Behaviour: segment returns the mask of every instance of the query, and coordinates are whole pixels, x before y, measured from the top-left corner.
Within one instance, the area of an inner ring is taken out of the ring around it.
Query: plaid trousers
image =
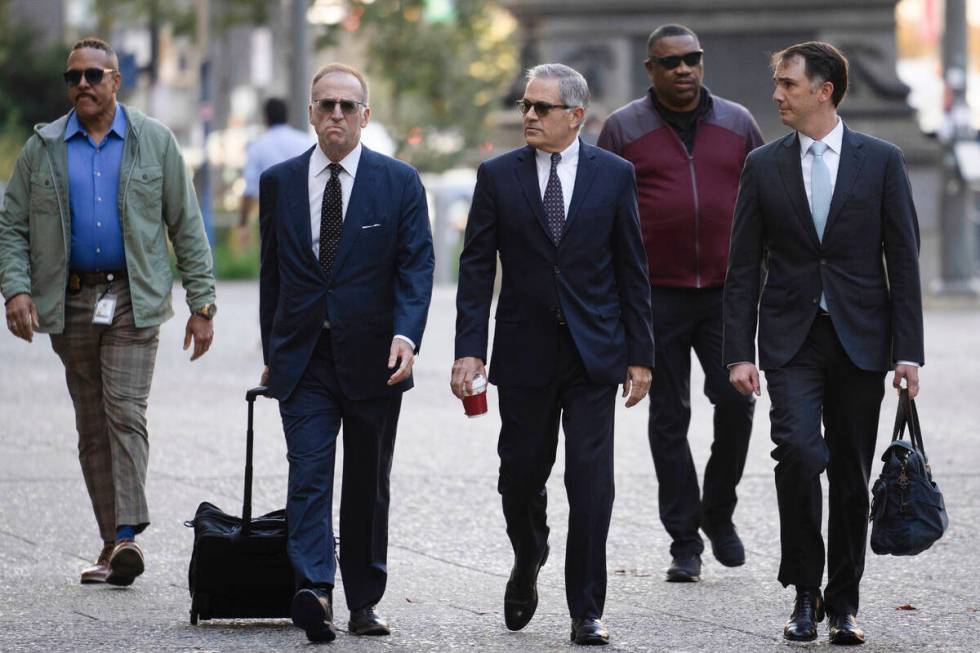
[[[128,282],[117,279],[108,284],[108,292],[118,299],[112,325],[92,324],[95,305],[107,288],[105,284],[67,293],[65,331],[51,336],[52,346],[64,364],[68,389],[74,405],[80,463],[102,539],[107,543],[114,542],[117,524],[134,525],[139,533],[149,524],[145,487],[149,442],[145,416],[159,338],[159,327],[135,328]]]

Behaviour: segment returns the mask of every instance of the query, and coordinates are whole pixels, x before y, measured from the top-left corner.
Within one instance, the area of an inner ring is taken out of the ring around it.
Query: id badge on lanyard
[[[105,292],[99,298],[95,306],[92,323],[102,325],[111,325],[112,323],[117,303],[117,297],[113,294],[108,294],[111,287],[111,281],[108,282]]]

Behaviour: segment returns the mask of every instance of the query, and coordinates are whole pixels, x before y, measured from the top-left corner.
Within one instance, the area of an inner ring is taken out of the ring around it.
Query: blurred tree
[[[337,44],[340,29],[356,33],[366,44],[366,61],[372,84],[371,111],[387,125],[398,145],[397,156],[423,170],[440,171],[452,166],[469,153],[476,156],[476,148],[489,140],[490,114],[499,107],[518,65],[517,49],[511,39],[514,26],[513,18],[493,0],[349,0],[347,19],[326,31],[317,42],[318,47]]]

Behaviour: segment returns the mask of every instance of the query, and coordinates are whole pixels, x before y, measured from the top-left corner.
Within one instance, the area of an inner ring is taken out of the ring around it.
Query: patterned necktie
[[[827,144],[816,140],[811,145],[809,150],[812,154],[810,186],[811,194],[811,212],[818,238],[822,242],[827,221],[832,197],[831,179],[829,170],[824,160],[823,156],[827,149]],[[824,292],[821,295],[819,305],[825,311],[829,311]]]
[[[554,241],[557,246],[561,238],[565,221],[563,193],[560,180],[557,171],[557,166],[561,159],[561,153],[552,153],[550,174],[546,187],[543,200],[546,218]]]
[[[325,273],[329,275],[340,241],[342,225],[342,194],[339,173],[343,169],[340,164],[331,162],[328,166],[331,175],[325,187],[321,207],[321,216],[319,240],[319,262]]]

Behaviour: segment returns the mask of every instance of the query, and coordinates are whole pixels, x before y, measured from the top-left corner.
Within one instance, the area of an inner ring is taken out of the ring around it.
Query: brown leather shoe
[[[122,540],[117,543],[110,556],[108,565],[109,569],[105,582],[117,586],[129,586],[144,570],[144,555],[139,546],[132,540]]]
[[[92,584],[105,582],[109,572],[109,560],[116,543],[106,543],[103,548],[96,562],[84,568],[81,573],[80,584]]]

